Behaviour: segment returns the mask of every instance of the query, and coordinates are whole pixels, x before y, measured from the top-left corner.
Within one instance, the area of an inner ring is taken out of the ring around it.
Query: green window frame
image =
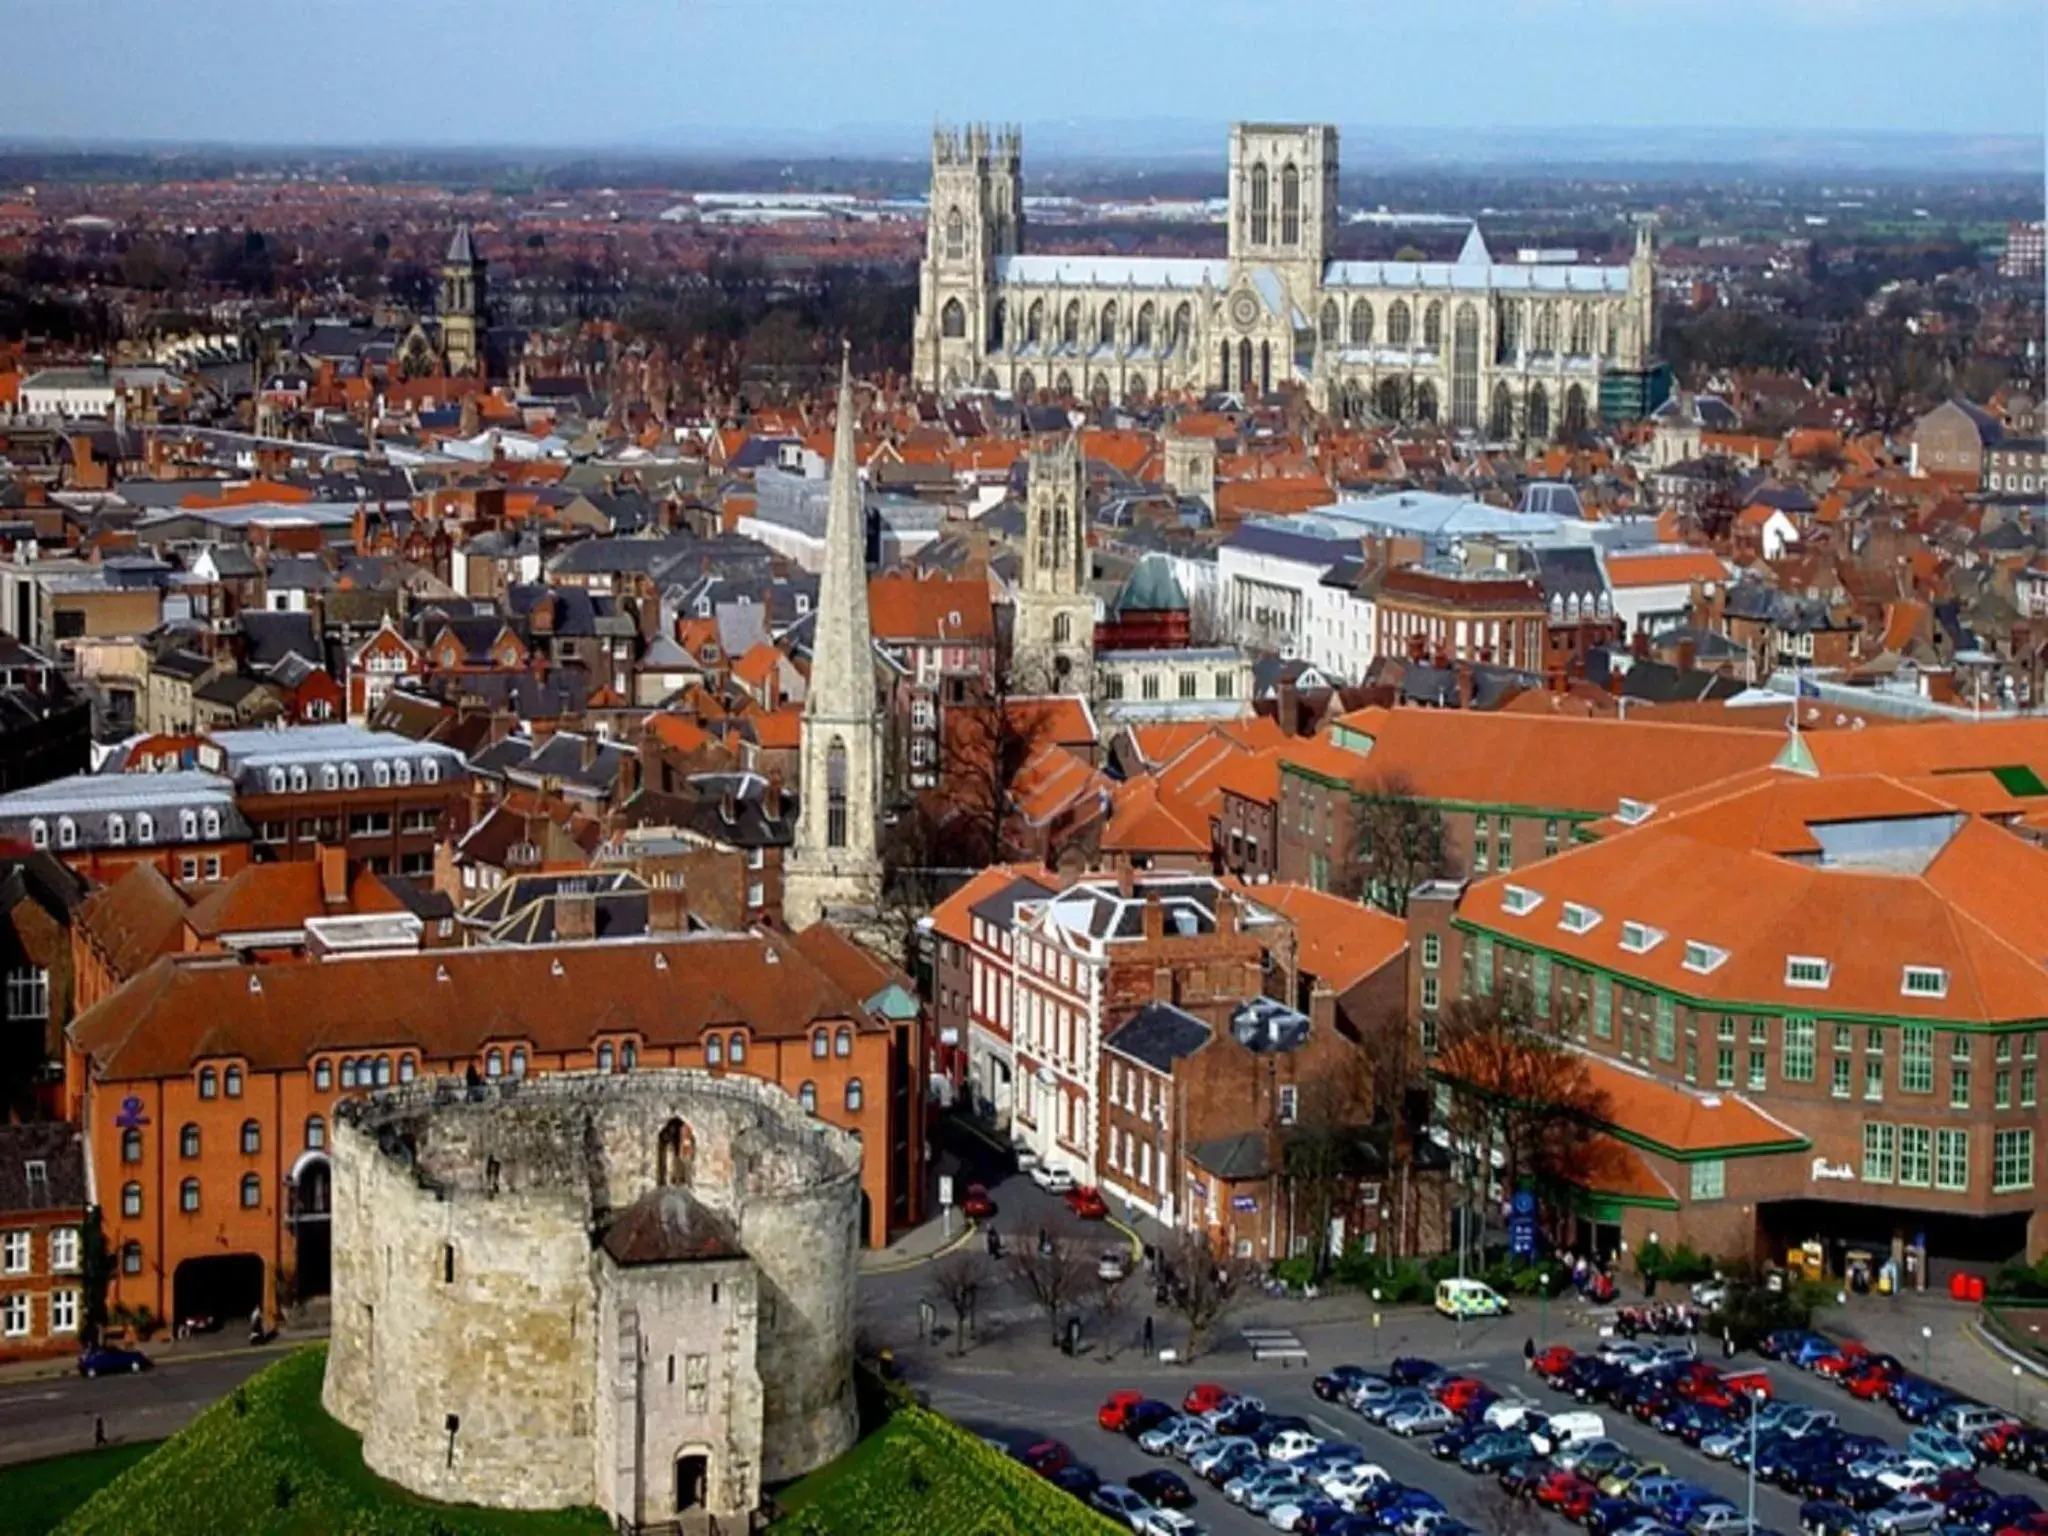
[[[1735,1079],[1735,1051],[1732,1045],[1717,1046],[1716,1065],[1716,1086],[1732,1089]]]
[[[1560,824],[1556,818],[1546,819],[1544,833],[1544,849],[1546,857],[1556,857],[1560,847]]]
[[[1812,1018],[1788,1017],[1784,1020],[1781,1036],[1781,1056],[1780,1075],[1785,1082],[1809,1083],[1814,1080],[1815,1054],[1815,1022]]]
[[[1530,984],[1535,1015],[1539,1019],[1546,1019],[1550,1017],[1552,1002],[1552,961],[1548,954],[1538,952],[1533,956],[1530,971]]]
[[[1853,1028],[1847,1023],[1838,1021],[1832,1027],[1832,1046],[1836,1052],[1849,1052],[1853,1050]]]
[[[1954,1191],[1967,1190],[1969,1182],[1968,1155],[1968,1131],[1942,1128],[1936,1132],[1936,1152],[1935,1185],[1938,1189]]]
[[[1684,1075],[1687,1082],[1696,1082],[1698,1071],[1698,1047],[1695,1041],[1688,1039],[1685,1045],[1685,1056]]]
[[[1496,867],[1501,872],[1511,871],[1514,866],[1513,825],[1507,817],[1502,816],[1496,843]]]
[[[1433,1013],[1440,1005],[1439,978],[1433,975],[1426,975],[1421,978],[1421,1007],[1426,1012]]]
[[[1915,1125],[1900,1125],[1898,1129],[1898,1183],[1903,1186],[1928,1187],[1932,1182],[1932,1134],[1929,1127]]]
[[[1694,1202],[1717,1200],[1725,1198],[1725,1161],[1721,1159],[1709,1159],[1692,1163],[1691,1168],[1691,1197]]]
[[[1993,1131],[1993,1193],[2002,1193],[2033,1188],[2035,1180],[2034,1167],[2034,1133],[2032,1128],[2004,1128]]]
[[[2012,1074],[2010,1069],[1998,1069],[1994,1075],[1994,1107],[1999,1110],[2005,1110],[2011,1107]]]
[[[1897,1127],[1888,1123],[1871,1121],[1864,1124],[1862,1181],[1874,1184],[1889,1184],[1893,1182],[1896,1167]]]
[[[1438,1023],[1434,1015],[1426,1014],[1419,1022],[1419,1043],[1425,1057],[1431,1057],[1436,1053],[1438,1036]]]
[[[1676,1055],[1675,1006],[1673,999],[1664,995],[1658,995],[1655,1000],[1654,1009],[1656,1037],[1656,1051],[1658,1059],[1668,1062],[1674,1060]]]
[[[1604,977],[1598,977],[1594,979],[1593,1009],[1594,1034],[1600,1039],[1611,1039],[1613,1034],[1613,998],[1611,981]]]
[[[2020,1071],[2019,1088],[2019,1100],[2021,1108],[2032,1108],[2036,1106],[2037,1067],[2032,1066],[2023,1066]]]
[[[1488,872],[1490,849],[1490,817],[1483,811],[1474,814],[1473,833],[1473,865],[1475,874]]]
[[[1491,935],[1479,934],[1475,942],[1475,987],[1479,996],[1492,996],[1494,989],[1494,941]]]
[[[1749,1053],[1747,1085],[1751,1091],[1762,1091],[1768,1087],[1767,1059],[1767,1050],[1759,1048],[1752,1048]]]
[[[1900,1032],[1899,1087],[1902,1093],[1932,1094],[1934,1082],[1933,1066],[1934,1032],[1930,1027],[1922,1025],[1903,1025]]]

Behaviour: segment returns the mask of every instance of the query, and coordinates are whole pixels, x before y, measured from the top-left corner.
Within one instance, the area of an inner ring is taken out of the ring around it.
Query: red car
[[[1484,1383],[1475,1378],[1467,1377],[1453,1377],[1437,1385],[1434,1391],[1435,1398],[1454,1413],[1463,1414],[1480,1392],[1487,1390]]]
[[[1531,1361],[1534,1373],[1547,1381],[1561,1374],[1576,1356],[1575,1350],[1563,1345],[1553,1345],[1540,1350]]]
[[[1026,1466],[1043,1477],[1051,1477],[1071,1464],[1071,1453],[1064,1444],[1056,1440],[1048,1440],[1033,1444],[1022,1453],[1019,1459]]]
[[[1981,1485],[1973,1471],[1962,1469],[1950,1468],[1939,1475],[1934,1484],[1919,1490],[1921,1496],[1945,1504],[1960,1494],[1980,1489]]]
[[[1066,1195],[1066,1202],[1076,1217],[1092,1220],[1100,1220],[1107,1216],[1108,1208],[1098,1190],[1092,1186],[1078,1186]]]
[[[997,1207],[985,1186],[971,1183],[966,1189],[960,1208],[967,1217],[979,1220],[989,1219],[997,1215]]]
[[[1874,1401],[1885,1397],[1892,1383],[1896,1378],[1896,1372],[1887,1367],[1866,1367],[1856,1371],[1844,1378],[1843,1385],[1851,1395],[1861,1401]]]
[[[1720,1379],[1720,1386],[1733,1398],[1760,1397],[1768,1402],[1773,1396],[1773,1389],[1770,1377],[1761,1370],[1725,1373]]]
[[[1098,1411],[1098,1424],[1102,1429],[1114,1432],[1122,1432],[1130,1409],[1144,1400],[1144,1393],[1131,1390],[1122,1390],[1112,1393]]]
[[[1833,1351],[1822,1356],[1813,1363],[1812,1368],[1816,1374],[1831,1380],[1839,1380],[1854,1372],[1858,1362],[1870,1353],[1867,1347],[1854,1341],[1844,1341],[1837,1344]]]
[[[1229,1393],[1227,1389],[1217,1383],[1198,1383],[1191,1388],[1183,1399],[1183,1411],[1191,1415],[1205,1414],[1216,1408]],[[1119,1398],[1127,1394],[1118,1394]],[[1138,1394],[1128,1394],[1134,1397]]]
[[[1559,1469],[1548,1473],[1535,1487],[1535,1497],[1538,1503],[1556,1510],[1570,1518],[1582,1518],[1598,1495],[1597,1486],[1572,1472]]]

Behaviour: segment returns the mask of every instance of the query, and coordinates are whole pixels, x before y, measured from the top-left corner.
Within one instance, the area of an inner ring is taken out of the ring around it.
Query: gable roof
[[[1298,966],[1340,994],[1399,957],[1407,947],[1406,922],[1383,911],[1299,884],[1276,882],[1250,892],[1258,902],[1287,916],[1296,926]]]

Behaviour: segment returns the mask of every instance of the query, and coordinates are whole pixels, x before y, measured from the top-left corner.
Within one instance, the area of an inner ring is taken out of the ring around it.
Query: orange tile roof
[[[1086,700],[1068,695],[1011,697],[1004,702],[1012,731],[1027,742],[1047,742],[1068,747],[1093,747],[1099,744],[1099,729]]]
[[[1114,792],[1112,815],[1100,838],[1104,852],[1168,854],[1207,854],[1213,844],[1206,825],[1198,827],[1190,823],[1179,809],[1165,802],[1156,783],[1148,777],[1130,781]]]
[[[1774,772],[1529,868],[1473,883],[1460,905],[1461,916],[1492,931],[1717,1007],[1995,1023],[2048,1017],[2048,913],[2037,893],[2048,886],[2048,852],[1972,814],[1935,779],[1913,784],[1875,775],[1816,778]],[[1827,862],[1825,829],[1851,822],[1887,823],[1898,829],[1941,828],[1951,815],[1961,823],[1922,863]],[[1830,967],[1825,987],[1802,986],[1788,980],[1788,956],[1818,957]],[[1934,996],[1904,991],[1904,966],[1943,971],[1945,994]],[[1567,901],[1600,914],[1582,933],[1560,925]],[[1623,948],[1624,924],[1645,924],[1662,937],[1647,947]],[[1536,904],[1511,912],[1506,894],[1510,886],[1537,894]]]
[[[1684,1087],[1588,1052],[1585,1057],[1593,1087],[1606,1099],[1602,1122],[1625,1137],[1660,1150],[1689,1153],[1769,1147],[1796,1149],[1811,1143],[1801,1132],[1770,1115],[1744,1097],[1728,1091],[1702,1092]]]
[[[1106,809],[1115,786],[1114,781],[1069,750],[1059,745],[1047,745],[1032,756],[1019,771],[1012,782],[1012,798],[1020,815],[1033,826],[1042,826],[1091,797],[1097,797]]]
[[[1295,925],[1298,963],[1318,980],[1340,994],[1397,959],[1408,947],[1405,921],[1360,903],[1289,882],[1244,888],[1248,897],[1287,916]]]
[[[185,921],[199,937],[213,938],[226,934],[299,929],[307,919],[340,914],[373,914],[405,910],[404,904],[378,878],[359,868],[352,874],[345,905],[330,908],[323,896],[321,864],[317,859],[249,865],[190,909]]]
[[[676,714],[660,713],[649,717],[646,730],[661,744],[679,753],[688,754],[699,751],[710,744],[711,736],[695,721]]]
[[[1696,582],[1725,582],[1729,575],[1726,565],[1710,551],[1695,549],[1660,549],[1644,552],[1614,552],[1608,556],[1606,564],[1610,584],[1617,589],[1631,589],[1655,585],[1675,585]]]
[[[92,893],[79,909],[76,925],[102,957],[115,977],[123,980],[140,972],[159,957],[177,948],[188,908],[184,897],[151,862],[139,862],[112,883]]]
[[[908,640],[980,642],[994,637],[994,618],[988,582],[984,577],[921,576],[906,572],[892,572],[869,579],[870,623],[875,637],[883,642]]]
[[[1596,1134],[1577,1146],[1564,1175],[1568,1182],[1590,1193],[1618,1198],[1630,1203],[1655,1205],[1675,1210],[1680,1207],[1674,1189],[1647,1163],[1639,1151],[1610,1135]]]
[[[965,884],[932,909],[933,928],[942,936],[963,944],[972,941],[971,908],[1020,880],[1029,881],[1049,895],[1055,894],[1059,887],[1054,877],[1037,865],[999,865],[982,868]]]
[[[769,642],[761,641],[752,646],[733,663],[731,671],[734,678],[744,683],[761,684],[774,675],[783,659],[783,653]]]
[[[758,747],[772,750],[795,749],[801,746],[802,711],[800,706],[789,705],[773,711],[757,711],[749,714]]]

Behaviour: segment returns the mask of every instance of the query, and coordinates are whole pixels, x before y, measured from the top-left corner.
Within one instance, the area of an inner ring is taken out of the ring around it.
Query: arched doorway
[[[672,1509],[677,1515],[707,1508],[709,1499],[709,1454],[702,1449],[691,1449],[680,1454],[675,1458]]]
[[[241,1324],[264,1305],[264,1260],[254,1254],[226,1254],[185,1260],[173,1272],[173,1322],[197,1322],[211,1326]]]
[[[331,1225],[332,1183],[331,1166],[325,1153],[307,1152],[296,1163],[290,1178],[290,1223],[293,1235],[293,1287],[299,1299],[328,1294],[331,1284]]]

